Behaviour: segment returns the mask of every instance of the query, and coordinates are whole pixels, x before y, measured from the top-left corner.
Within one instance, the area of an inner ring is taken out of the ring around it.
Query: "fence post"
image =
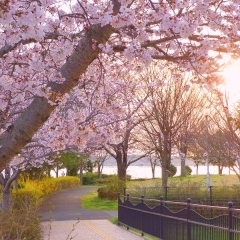
[[[120,210],[120,206],[119,208],[120,204],[120,193],[118,193],[118,217],[120,214],[119,215]],[[118,219],[118,226],[120,226],[119,217]]]
[[[167,201],[168,189],[169,187],[168,186],[164,186],[165,192],[165,201]]]
[[[229,227],[229,240],[234,240],[234,236],[232,231],[233,229],[233,214],[232,210],[233,204],[232,202],[229,202],[228,205],[229,210],[228,211]]]
[[[126,199],[126,187],[124,187],[124,193],[123,191],[124,199],[124,203]]]
[[[191,214],[191,210],[190,212],[191,208],[191,199],[189,198],[187,198],[187,240],[191,240],[191,223],[188,221],[191,220],[190,216]]]
[[[160,237],[159,235],[160,239],[163,239],[163,228],[164,230],[163,225],[163,220],[162,216],[163,210],[163,199],[164,199],[162,195],[160,198]]]
[[[141,235],[144,236],[143,227],[143,210],[144,196],[141,196]]]
[[[209,186],[210,194],[210,203],[211,207],[213,205],[213,200],[212,191],[212,187],[214,186]],[[213,209],[211,208],[211,218],[213,218]]]
[[[127,201],[131,200],[130,199],[130,197],[128,193],[127,195]],[[129,230],[129,226],[127,224],[127,230]]]

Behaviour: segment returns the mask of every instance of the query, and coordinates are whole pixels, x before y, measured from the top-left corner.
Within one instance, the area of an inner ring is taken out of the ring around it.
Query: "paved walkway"
[[[63,191],[53,194],[44,201],[39,210],[39,214],[42,218],[42,222],[41,224],[43,232],[43,240],[68,240],[72,239],[83,240],[143,240],[144,238],[136,235],[119,226],[112,224],[108,219],[112,217],[117,217],[117,211],[96,211],[83,209],[81,206],[80,199],[84,194],[97,189],[96,187],[80,187],[80,188]]]
[[[145,239],[132,233],[123,228],[113,224],[107,220],[85,220],[73,221],[70,220],[66,221],[55,221],[51,223],[47,222],[42,223],[43,235],[44,240],[50,239],[48,240],[68,240],[72,239],[81,240],[140,240]]]

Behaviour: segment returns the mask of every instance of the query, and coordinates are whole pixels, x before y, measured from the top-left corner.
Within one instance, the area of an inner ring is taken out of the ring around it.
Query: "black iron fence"
[[[163,240],[240,240],[240,209],[233,208],[232,202],[229,202],[228,207],[208,206],[210,205],[193,204],[189,198],[186,202],[165,201],[162,197],[160,200],[131,197],[127,193],[127,196],[118,195],[118,218],[119,224],[123,224],[127,226],[127,228],[131,227],[140,230],[143,236],[145,234],[149,234]],[[215,212],[214,216],[208,218],[199,213],[200,208],[211,212]],[[175,211],[171,210],[171,206],[176,206],[181,210]]]
[[[160,199],[161,196],[163,196],[164,200],[185,201],[185,199],[189,198],[196,203],[207,205],[225,206],[230,201],[234,201],[236,208],[240,208],[240,186],[232,185],[234,186],[209,186],[208,188],[191,184],[193,185],[177,186],[155,187],[142,187],[124,188],[124,195],[128,194],[132,196],[138,196],[142,195],[148,198]]]

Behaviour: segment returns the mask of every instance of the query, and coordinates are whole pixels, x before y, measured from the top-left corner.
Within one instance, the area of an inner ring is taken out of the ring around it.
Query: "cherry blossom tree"
[[[32,1],[0,0],[0,60],[1,64],[0,79],[0,172],[31,142],[35,133],[45,136],[53,150],[63,148],[71,138],[69,132],[84,145],[84,138],[87,131],[83,123],[96,113],[98,109],[91,109],[92,101],[98,102],[98,106],[104,107],[107,103],[97,98],[95,94],[99,83],[104,83],[106,71],[113,76],[106,81],[118,82],[118,71],[123,68],[138,72],[146,65],[150,64],[153,59],[160,60],[174,61],[187,71],[195,70],[199,75],[195,82],[212,84],[212,80],[206,76],[217,70],[225,53],[238,57],[239,53],[239,10],[240,1],[181,0],[167,1],[139,0],[108,0],[90,1],[84,0],[70,1],[46,0]],[[81,103],[79,107],[84,104],[86,99],[90,100],[81,113],[71,108],[64,116],[70,121],[64,134],[60,133],[64,123],[63,118],[59,118],[61,108],[67,103],[77,99]],[[92,87],[86,96],[84,92],[89,82]],[[56,134],[56,140],[51,136]]]
[[[142,87],[147,88],[136,76],[134,76],[132,71],[126,73],[124,70],[118,77],[118,82],[113,83],[109,82],[102,93],[105,97],[108,96],[107,102],[109,106],[105,110],[104,112],[101,111],[97,116],[92,119],[92,127],[94,130],[91,134],[87,146],[90,148],[103,148],[112,157],[116,160],[118,173],[118,177],[123,180],[125,180],[128,166],[133,163],[146,156],[146,152],[139,154],[132,154],[138,149],[139,137],[136,133],[135,130],[142,120],[138,114],[143,104],[147,98],[147,93],[142,91]],[[111,93],[109,96],[108,92],[111,88]],[[104,97],[100,98],[104,100]]]

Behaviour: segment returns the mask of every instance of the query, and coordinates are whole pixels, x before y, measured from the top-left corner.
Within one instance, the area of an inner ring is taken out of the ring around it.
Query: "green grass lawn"
[[[98,198],[97,191],[92,191],[81,198],[81,203],[83,207],[87,209],[98,210],[117,210],[117,201],[111,201],[107,199],[102,199]],[[206,176],[204,175],[191,175],[193,176],[179,177],[173,177],[169,178],[169,186],[179,186],[188,184],[192,184],[196,183],[197,187],[198,186],[206,187]],[[227,186],[240,185],[238,179],[236,175],[211,175],[211,180],[212,186]],[[128,181],[127,184],[127,188],[142,187],[140,188],[161,187],[161,179],[148,179],[146,180],[136,180]]]
[[[161,195],[168,200],[177,201],[184,201],[188,198],[192,199],[193,203],[209,204],[210,200],[210,193],[206,187],[206,175],[192,175],[194,176],[179,177],[175,177],[169,178],[168,184],[169,188],[167,189],[163,189],[161,179],[151,179],[144,181],[132,181],[128,182],[127,187],[126,193],[133,197],[145,196],[145,198],[159,199]],[[220,204],[227,205],[228,201],[233,201],[236,206],[240,207],[239,203],[240,199],[240,186],[239,181],[236,175],[211,175],[212,195],[212,204],[218,205]]]
[[[97,210],[117,210],[118,205],[117,200],[113,201],[106,199],[102,199],[98,198],[98,196],[97,191],[93,191],[85,195],[81,198],[81,202],[82,206],[86,209]]]
[[[190,176],[180,177],[181,176],[174,177],[170,177],[168,180],[168,185],[171,186],[179,186],[188,183],[197,183],[198,186],[206,186],[206,175],[188,175]],[[240,181],[236,175],[211,175],[211,185],[214,186],[227,186],[240,185]],[[137,186],[146,187],[161,187],[162,181],[159,177],[158,179],[152,179],[140,180],[142,181],[136,180],[128,181],[127,183],[127,187],[129,188]]]

